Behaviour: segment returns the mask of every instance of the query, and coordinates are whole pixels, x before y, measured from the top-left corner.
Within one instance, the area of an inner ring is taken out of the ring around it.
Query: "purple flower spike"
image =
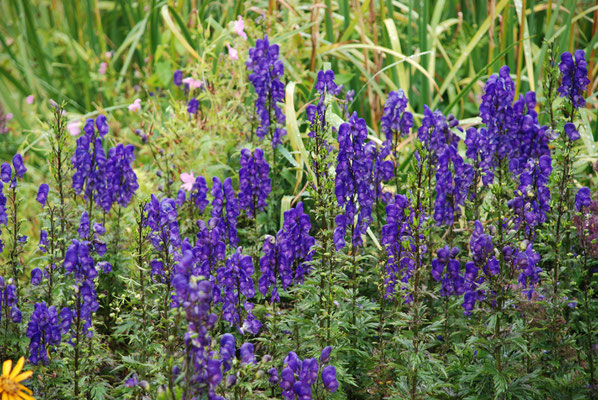
[[[268,378],[270,384],[275,385],[279,382],[278,370],[277,369],[273,367],[268,372],[270,376],[269,379]]]
[[[31,272],[31,283],[33,286],[37,286],[42,283],[43,275],[42,270],[38,268],[34,268]]]
[[[332,349],[331,346],[326,346],[322,351],[320,357],[320,362],[323,364],[325,364],[329,362]]]
[[[57,345],[61,342],[61,336],[60,325],[57,311],[54,306],[48,307],[45,302],[36,304],[27,327],[26,335],[30,340],[29,350],[30,354],[29,361],[36,366],[40,361],[44,364],[48,364],[49,360],[48,355],[51,348]]]
[[[49,187],[46,183],[42,183],[39,188],[36,199],[40,204],[44,207],[46,203],[48,194],[49,192]]]
[[[21,154],[18,153],[14,155],[13,160],[13,166],[15,170],[15,172],[19,178],[22,178],[25,173],[27,170],[24,164],[23,158],[22,158]]]
[[[403,91],[399,89],[398,91],[391,91],[385,104],[383,115],[381,119],[382,132],[386,135],[386,140],[396,144],[396,138],[399,136],[406,137],[413,125],[413,116],[411,112],[406,111],[408,100]]]
[[[339,384],[337,380],[336,371],[335,366],[330,365],[323,368],[322,373],[322,381],[325,388],[329,391],[333,393],[338,389]]]
[[[256,131],[256,135],[261,139],[271,134],[272,146],[274,148],[281,144],[281,138],[286,135],[286,130],[277,126],[285,123],[285,116],[278,104],[283,102],[285,97],[285,86],[281,79],[284,74],[284,66],[282,62],[279,58],[279,46],[275,44],[270,45],[267,35],[262,39],[257,39],[255,47],[249,50],[249,58],[246,64],[247,68],[253,72],[248,77],[253,86],[258,97],[256,101],[256,111],[259,121],[259,125]]]
[[[241,346],[240,351],[241,362],[250,363],[256,364],[256,359],[254,355],[254,348],[253,344],[249,343],[245,343]]]
[[[12,171],[11,167],[9,163],[3,163],[0,167],[0,178],[4,183],[8,183],[10,180],[12,175]]]
[[[569,122],[564,125],[564,130],[567,136],[571,141],[575,141],[581,138],[580,134],[575,125],[575,124]]]
[[[83,239],[87,239],[89,236],[90,231],[89,230],[90,228],[89,223],[90,225],[89,217],[86,211],[83,211],[82,215],[81,213],[80,223],[79,227],[77,233],[78,231],[79,238]]]
[[[48,234],[46,230],[42,230],[41,232],[40,230],[40,235],[39,248],[42,253],[44,253],[47,251],[48,241]]]
[[[100,137],[104,137],[109,131],[109,126],[107,123],[107,119],[105,115],[99,115],[96,119],[95,121],[97,130],[100,135]]]
[[[585,106],[585,100],[583,94],[589,83],[587,65],[585,58],[585,52],[582,50],[577,50],[573,56],[568,52],[564,52],[561,56],[561,61],[559,64],[559,68],[562,74],[562,79],[561,86],[557,89],[561,96],[567,98],[571,103],[574,109],[577,109]]]
[[[174,71],[173,82],[176,86],[181,86],[183,78],[183,76],[182,71],[178,70]]]
[[[188,113],[193,115],[197,113],[199,104],[198,100],[195,98],[191,98],[187,104],[187,111]]]
[[[363,242],[362,236],[366,233],[368,227],[372,220],[372,209],[376,195],[372,181],[373,173],[373,152],[369,150],[365,143],[367,136],[367,127],[365,121],[354,113],[347,123],[343,123],[339,128],[338,134],[339,150],[337,157],[337,162],[335,182],[335,192],[338,205],[344,208],[344,214],[339,215],[335,220],[334,240],[337,251],[344,247],[347,227],[351,227],[353,234],[351,240],[353,248],[361,246]],[[357,224],[353,227],[355,216],[357,216]]]
[[[264,158],[264,153],[262,149],[256,148],[253,153],[247,149],[243,149],[241,153],[239,175],[239,205],[240,209],[245,210],[250,218],[255,217],[257,213],[264,210],[267,204],[266,200],[271,190],[271,182],[269,176],[270,166]]]
[[[578,191],[575,197],[575,208],[577,211],[581,211],[582,207],[586,207],[590,206],[592,201],[590,189],[587,187],[583,187],[578,190]]]

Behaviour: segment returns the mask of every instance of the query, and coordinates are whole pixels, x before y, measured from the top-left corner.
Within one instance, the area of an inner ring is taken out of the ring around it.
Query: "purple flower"
[[[109,262],[105,261],[101,261],[96,264],[97,268],[101,269],[104,274],[108,273],[112,271],[112,266]]]
[[[24,164],[23,157],[18,153],[13,156],[13,158],[12,163],[15,170],[16,175],[21,179],[27,170]]]
[[[39,188],[36,199],[42,206],[43,207],[45,206],[49,190],[49,186],[45,183],[42,183]]]
[[[181,242],[179,227],[177,219],[177,210],[175,201],[166,197],[160,201],[152,194],[149,201],[146,205],[147,218],[145,224],[150,227],[150,239],[154,248],[158,252],[162,252],[165,248],[170,252],[174,252],[174,248],[179,246]],[[172,264],[164,266],[162,261],[156,260],[151,260],[150,265],[151,269],[150,273],[153,279],[158,275],[164,278],[170,275]]]
[[[276,385],[279,381],[278,371],[277,369],[273,367],[268,372],[270,376],[268,380],[271,385]]]
[[[398,137],[406,137],[413,125],[413,116],[410,112],[406,111],[408,100],[403,90],[399,89],[398,91],[391,91],[385,104],[383,114],[381,118],[381,130],[386,136],[386,140],[395,145],[393,148],[396,147],[396,143]]]
[[[199,210],[199,212],[201,215],[209,203],[207,199],[208,188],[206,180],[203,176],[198,176],[195,180],[192,186],[190,195],[189,199]]]
[[[228,372],[231,368],[233,358],[235,358],[236,348],[234,335],[227,333],[222,336],[220,342],[220,358],[222,359],[223,369],[224,372]]]
[[[40,235],[39,248],[42,253],[44,253],[47,251],[48,241],[48,233],[46,230],[42,230],[41,232],[40,230]]]
[[[532,243],[529,243],[524,251],[517,251],[516,258],[512,258],[516,264],[517,268],[521,271],[519,277],[518,282],[522,287],[528,289],[523,292],[527,294],[529,300],[532,295],[535,287],[539,282],[540,278],[539,275],[542,269],[536,265],[540,260],[540,255],[534,251]]]
[[[413,215],[413,210],[407,197],[403,195],[396,195],[392,202],[386,206],[386,223],[382,228],[382,243],[385,247],[388,259],[388,261],[385,266],[385,277],[386,297],[392,296],[395,292],[396,286],[401,283],[406,283],[409,279],[415,266],[413,247],[414,238],[412,233]]]
[[[317,72],[317,77],[315,86],[315,90],[322,94],[329,94],[334,96],[338,96],[341,92],[343,87],[344,86],[335,84],[335,75],[333,71],[329,70],[325,71],[321,70]]]
[[[195,98],[191,98],[187,104],[187,112],[192,115],[197,113],[199,104],[198,100]]]
[[[460,206],[464,206],[474,175],[474,170],[472,166],[464,162],[458,151],[458,146],[460,139],[451,129],[458,126],[458,120],[451,115],[446,117],[439,111],[432,111],[425,105],[422,125],[418,131],[418,137],[426,146],[429,167],[436,171],[436,197],[434,205],[434,217],[438,225],[453,225],[455,216],[459,214]]]
[[[183,76],[182,71],[178,70],[174,71],[173,82],[176,86],[181,86],[183,78]]]
[[[135,373],[133,373],[131,377],[128,379],[126,381],[124,385],[129,388],[133,388],[137,386],[138,386],[139,383],[137,374]]]
[[[256,364],[256,359],[254,355],[254,348],[253,344],[249,343],[245,343],[241,346],[240,351],[241,362],[248,363]]]
[[[78,234],[80,239],[86,239],[89,237],[90,233],[90,222],[89,217],[86,211],[83,211],[80,218],[80,224],[78,230]]]
[[[284,102],[285,92],[285,86],[281,79],[284,74],[284,66],[282,62],[279,58],[279,46],[274,44],[271,46],[266,35],[263,39],[258,39],[255,46],[249,50],[249,58],[246,63],[247,69],[253,72],[249,75],[249,79],[253,86],[257,95],[256,106],[256,111],[259,121],[259,125],[256,131],[256,135],[261,139],[269,134],[272,141],[272,147],[275,148],[281,143],[281,138],[286,135],[286,130],[277,126],[285,123],[285,116],[278,104]]]
[[[96,200],[102,207],[105,211],[109,211],[114,202],[123,207],[127,207],[136,191],[139,187],[136,175],[131,166],[135,158],[133,145],[126,145],[119,144],[115,147],[110,149],[108,153],[108,158],[103,170],[101,183],[98,186],[98,194]]]
[[[481,175],[483,184],[487,185],[493,182],[495,169],[500,165],[508,165],[511,172],[515,175],[519,175],[530,158],[538,159],[543,155],[551,155],[548,145],[550,138],[548,127],[539,125],[537,112],[535,111],[536,103],[536,97],[534,92],[529,92],[515,100],[514,84],[510,76],[508,66],[503,66],[500,70],[499,74],[490,76],[485,86],[480,107],[480,116],[485,126],[477,130],[471,127],[467,133],[466,143],[467,147],[466,155],[472,160],[477,176]]]
[[[322,364],[326,364],[329,362],[332,349],[331,346],[326,346],[322,351],[320,357],[320,361]]]
[[[347,123],[343,123],[339,128],[338,134],[339,150],[337,157],[335,184],[335,192],[338,205],[344,208],[344,212],[335,219],[336,226],[334,236],[335,247],[338,251],[345,246],[344,238],[347,226],[351,227],[353,248],[363,245],[362,235],[366,233],[368,227],[372,220],[372,209],[376,194],[373,186],[373,152],[366,151],[367,127],[364,119],[358,118],[355,112]],[[352,221],[357,214],[357,225]],[[359,212],[356,210],[359,204]]]
[[[226,178],[223,184],[218,177],[214,177],[211,193],[213,197],[211,215],[214,218],[218,218],[219,227],[226,235],[230,246],[234,247],[238,244],[239,240],[237,233],[237,219],[240,214],[239,207],[239,202],[232,186],[232,178]]]
[[[249,316],[253,307],[250,303],[246,301],[241,305],[241,295],[248,299],[253,298],[255,294],[254,283],[252,276],[254,272],[253,262],[251,256],[243,255],[239,246],[236,252],[227,259],[225,265],[217,270],[217,278],[219,290],[222,292],[222,303],[223,301],[222,316],[223,320],[240,327],[241,325],[245,326],[242,320],[243,314],[241,306],[244,306]],[[248,328],[253,328],[252,319],[248,325]],[[250,329],[251,334],[257,334],[257,331]],[[258,329],[262,326],[260,324],[255,327]]]
[[[20,309],[16,306],[13,306],[10,311],[10,317],[13,323],[20,323],[22,320],[22,313]]]
[[[33,286],[37,286],[42,283],[43,275],[42,270],[38,268],[34,268],[31,272],[31,283]]]
[[[562,74],[562,80],[561,85],[557,90],[562,97],[566,97],[571,103],[574,109],[577,109],[585,106],[585,100],[583,94],[589,83],[587,65],[585,58],[585,52],[582,50],[576,50],[573,57],[569,52],[562,53],[559,68]]]
[[[8,183],[11,179],[12,174],[12,170],[10,164],[8,163],[3,163],[0,167],[0,178],[4,183]]]
[[[577,211],[581,211],[583,207],[587,207],[591,205],[592,202],[590,189],[587,187],[583,187],[578,190],[578,191],[575,197],[575,208]]]
[[[264,158],[264,153],[262,149],[256,148],[253,153],[247,149],[243,149],[241,153],[239,175],[239,205],[240,209],[245,210],[250,218],[255,217],[258,211],[263,211],[267,205],[266,201],[271,189],[271,182],[269,176],[270,166]]]
[[[322,381],[325,388],[329,391],[333,393],[338,389],[339,384],[337,380],[335,366],[329,365],[322,369]]]
[[[109,126],[107,123],[107,119],[105,115],[99,115],[96,119],[95,121],[98,132],[102,138],[103,137],[109,132]]]
[[[440,292],[441,296],[446,297],[452,295],[462,295],[465,291],[465,280],[461,273],[461,264],[456,258],[460,251],[457,247],[450,248],[448,245],[438,250],[436,258],[432,260],[432,276],[438,283],[442,278],[442,286]]]
[[[75,171],[72,180],[73,190],[78,194],[83,193],[86,199],[92,199],[106,211],[110,210],[112,203],[118,200],[123,202],[122,193],[129,193],[136,184],[136,178],[129,165],[133,159],[133,147],[120,145],[109,151],[109,157],[107,157],[103,146],[104,136],[108,133],[109,129],[105,116],[101,115],[95,119],[96,132],[94,125],[94,119],[88,119],[83,130],[85,134],[77,139],[77,147],[71,161]]]
[[[27,327],[26,336],[30,339],[29,350],[30,355],[29,360],[32,364],[37,365],[40,361],[44,364],[48,364],[49,361],[48,356],[49,350],[61,342],[61,333],[57,310],[54,306],[47,307],[46,302],[41,302],[36,304]]]
[[[76,293],[81,299],[80,317],[85,322],[83,326],[83,332],[91,336],[92,332],[88,330],[91,326],[91,316],[99,307],[95,285],[93,281],[98,275],[93,258],[90,253],[89,242],[73,240],[71,245],[67,249],[63,263],[63,267],[67,275],[73,274],[76,285]]]
[[[581,138],[579,131],[576,128],[575,124],[569,122],[564,125],[564,130],[567,136],[571,141],[575,141]]]
[[[392,198],[392,194],[388,191],[384,191],[383,188],[382,183],[388,182],[394,175],[394,161],[386,159],[391,154],[392,143],[387,141],[381,146],[371,140],[366,146],[366,153],[371,154],[371,158],[374,159],[373,182],[375,193],[375,199],[381,199],[384,203],[388,203]]]
[[[258,282],[258,286],[261,293],[265,296],[272,287],[271,301],[279,303],[280,299],[278,292],[279,288],[279,281],[283,289],[287,289],[293,283],[302,283],[305,275],[309,272],[306,264],[313,259],[315,240],[310,234],[311,224],[309,216],[303,212],[303,203],[299,202],[296,207],[284,212],[284,218],[283,227],[275,237],[267,235],[264,241],[262,249],[263,255],[260,260],[260,269],[262,274]]]
[[[463,306],[466,315],[470,314],[476,303],[485,299],[485,292],[478,287],[484,282],[485,278],[499,273],[499,263],[494,254],[494,246],[490,235],[484,233],[483,227],[480,221],[475,221],[474,226],[474,230],[470,239],[470,250],[473,260],[472,262],[467,262],[465,266],[465,290]],[[480,269],[484,275],[479,274]]]
[[[295,382],[295,376],[293,370],[287,366],[287,367],[283,368],[279,385],[282,390],[282,394],[285,399],[290,400],[294,400],[295,396],[294,397],[293,386]]]
[[[61,310],[60,315],[60,326],[61,334],[65,334],[70,330],[73,317],[72,312],[69,307],[65,307]]]
[[[526,229],[528,232],[540,224],[546,221],[548,211],[550,210],[549,199],[550,201],[550,191],[547,185],[552,168],[550,155],[543,155],[537,160],[529,159],[519,177],[519,185],[515,193],[515,197],[508,202],[508,206],[512,209],[515,216],[515,229],[518,229],[523,221],[526,225]]]

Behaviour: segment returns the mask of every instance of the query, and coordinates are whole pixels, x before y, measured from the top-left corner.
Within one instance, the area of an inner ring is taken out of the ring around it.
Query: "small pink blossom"
[[[202,87],[203,87],[204,83],[202,80],[193,80],[190,85],[190,88],[193,89],[198,89]]]
[[[70,134],[70,135],[75,136],[79,135],[81,131],[81,121],[79,120],[74,120],[76,121],[72,121],[67,124],[67,129]]]
[[[105,62],[102,62],[99,67],[98,72],[100,75],[104,75],[106,73],[108,66],[109,65]]]
[[[32,104],[34,103],[34,95],[32,94],[26,97],[26,102],[31,105]]]
[[[13,113],[7,113],[6,116],[6,120],[9,121],[13,118]]]
[[[107,59],[111,59],[112,55],[113,57],[113,52],[111,51],[107,51],[106,53],[105,51],[105,56]]]
[[[238,16],[238,20],[234,21],[233,24],[233,29],[235,33],[245,40],[247,39],[247,35],[244,31],[244,21],[242,17],[243,16]]]
[[[228,51],[228,55],[230,60],[237,60],[239,59],[237,50],[227,44]]]
[[[137,98],[133,103],[128,106],[129,111],[132,112],[137,112],[141,110],[141,99]]]
[[[187,191],[191,191],[193,187],[195,180],[195,179],[194,175],[192,170],[190,173],[181,173],[180,178],[183,183],[184,184],[180,186]]]
[[[191,90],[200,88],[204,86],[204,81],[195,79],[190,77],[187,77],[182,80],[183,84],[184,84],[188,85]]]

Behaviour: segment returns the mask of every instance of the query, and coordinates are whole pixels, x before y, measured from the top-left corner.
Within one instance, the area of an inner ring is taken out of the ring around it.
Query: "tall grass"
[[[269,21],[255,29],[253,34],[266,33],[281,44],[291,78],[296,80],[320,68],[324,61],[331,62],[345,85],[360,94],[353,108],[370,123],[379,119],[384,99],[389,90],[404,88],[415,112],[422,112],[424,104],[454,112],[460,118],[467,118],[475,112],[464,99],[478,96],[483,81],[502,64],[508,64],[516,78],[518,91],[536,90],[540,99],[542,67],[548,44],[554,42],[562,50],[581,48],[592,54],[598,40],[596,32],[598,5],[595,1],[474,0],[368,0],[283,1],[212,1],[186,0],[171,2],[153,0],[81,1],[8,0],[0,4],[0,12],[6,17],[0,28],[0,100],[22,128],[30,128],[36,119],[22,113],[24,98],[30,94],[67,102],[69,111],[81,113],[122,103],[129,97],[135,83],[153,91],[156,81],[148,78],[156,75],[159,61],[167,60],[172,71],[178,64],[197,62],[206,44],[201,38],[216,39],[219,31],[240,14],[248,20],[264,17]],[[596,128],[595,115],[596,95],[591,95],[588,120]],[[596,86],[597,64],[591,59],[592,94]],[[110,64],[107,76],[97,74],[101,61]],[[308,94],[304,87],[298,87],[302,102]],[[167,13],[160,12],[168,4]]]

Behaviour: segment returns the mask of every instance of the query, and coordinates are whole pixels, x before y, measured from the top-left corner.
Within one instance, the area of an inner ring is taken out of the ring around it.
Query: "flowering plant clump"
[[[139,8],[125,18],[103,18],[110,7],[99,7],[83,64],[90,66],[81,97],[57,92],[66,103],[49,102],[49,113],[40,100],[47,89],[58,66],[68,66],[75,76],[79,67],[68,64],[60,47],[40,55],[35,63],[21,63],[22,36],[37,42],[30,32],[15,35],[12,22],[2,32],[9,62],[0,69],[0,82],[15,90],[6,107],[20,100],[24,109],[9,118],[0,107],[0,130],[4,148],[0,162],[0,360],[20,359],[15,369],[5,361],[0,379],[0,400],[56,399],[191,400],[496,399],[597,398],[598,300],[598,195],[592,129],[596,121],[595,62],[590,39],[580,51],[557,53],[556,42],[576,44],[575,37],[591,38],[581,27],[559,41],[560,27],[546,44],[525,36],[519,52],[503,42],[513,35],[495,33],[494,13],[509,27],[509,14],[544,19],[543,13],[507,12],[502,1],[484,24],[471,24],[465,8],[457,24],[439,21],[443,8],[418,12],[418,22],[398,29],[393,20],[411,10],[396,2],[378,2],[357,11],[342,2],[326,2],[326,8],[273,2],[267,7],[189,7],[180,5]],[[490,52],[461,41],[473,27],[489,38]],[[136,30],[113,52],[117,32],[110,24]],[[29,121],[33,114],[41,126],[13,134],[15,124]],[[12,64],[34,70],[22,83],[12,75]],[[589,24],[587,16],[570,7],[570,23]],[[60,55],[46,72],[38,68],[47,53]],[[548,6],[550,31],[562,19]],[[468,49],[460,58],[451,53],[456,49]],[[33,371],[21,372],[26,359]],[[540,26],[523,21],[514,26]]]
[[[257,39],[255,47],[250,49],[247,64],[247,68],[253,72],[248,77],[254,88],[258,97],[255,104],[258,118],[260,122],[255,134],[261,139],[268,135],[271,140],[272,147],[276,147],[282,143],[281,140],[286,134],[285,129],[277,126],[285,123],[285,117],[278,103],[284,101],[284,92],[285,86],[281,80],[284,74],[284,65],[279,58],[279,46],[275,44],[270,45],[267,35],[264,39]]]

